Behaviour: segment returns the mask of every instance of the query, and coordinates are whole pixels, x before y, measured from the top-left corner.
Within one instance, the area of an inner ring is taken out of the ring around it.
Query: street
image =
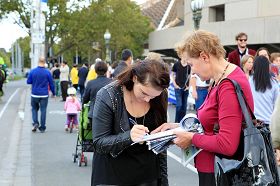
[[[63,110],[63,106],[64,102],[60,102],[60,98],[50,98],[48,103],[47,124],[47,130],[44,134],[39,132],[31,133],[31,125],[32,121],[31,117],[30,96],[30,86],[26,85],[26,79],[23,80],[10,82],[4,86],[5,95],[0,102],[0,138],[3,145],[0,146],[0,186],[4,185],[37,186],[45,186],[49,185],[56,186],[64,186],[90,185],[92,160],[92,153],[86,153],[88,160],[88,166],[79,167],[77,163],[73,163],[72,153],[74,152],[77,138],[77,132],[71,134],[64,131],[65,114]],[[196,173],[180,164],[181,151],[175,147],[170,147],[168,154],[168,170],[170,186],[191,185],[198,185],[198,179]],[[174,106],[170,106],[169,110],[170,118],[172,121],[174,117]]]
[[[34,133],[31,132],[31,126],[30,87],[25,84],[25,79],[11,82],[4,86],[5,95],[0,102],[0,137],[2,144],[0,147],[0,186],[10,185],[31,186],[67,186],[90,185],[92,160],[92,153],[86,153],[88,160],[88,166],[79,167],[77,163],[73,163],[72,153],[74,152],[77,138],[77,132],[75,131],[71,134],[64,131],[65,114],[63,110],[63,106],[64,102],[60,102],[59,98],[49,98],[47,121],[47,129],[45,133],[38,132]],[[198,177],[193,166],[184,167],[181,163],[181,151],[177,147],[173,146],[168,151],[168,173],[170,186],[180,186],[185,185],[187,186],[198,185]],[[174,121],[175,107],[170,105],[168,110],[169,116],[169,120]]]

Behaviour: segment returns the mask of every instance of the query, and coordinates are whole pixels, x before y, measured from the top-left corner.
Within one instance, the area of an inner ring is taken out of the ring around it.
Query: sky
[[[9,51],[12,45],[18,38],[27,36],[28,35],[26,31],[19,26],[15,24],[13,18],[10,17],[10,18],[2,20],[0,20],[0,48],[4,48],[7,52]],[[133,0],[136,1],[139,5],[147,0]]]

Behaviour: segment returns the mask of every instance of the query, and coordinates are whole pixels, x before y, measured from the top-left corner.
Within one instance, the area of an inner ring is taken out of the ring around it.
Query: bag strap
[[[222,80],[220,84],[224,81],[227,80],[231,82],[234,86],[235,88],[235,92],[236,92],[240,107],[241,107],[243,115],[245,119],[246,123],[246,127],[249,128],[253,128],[254,126],[252,119],[256,119],[255,116],[250,107],[248,105],[248,108],[247,106],[248,104],[244,98],[244,94],[241,87],[240,86],[236,81],[228,78],[226,78]],[[249,111],[248,110],[249,107]],[[250,114],[251,113],[251,116]]]

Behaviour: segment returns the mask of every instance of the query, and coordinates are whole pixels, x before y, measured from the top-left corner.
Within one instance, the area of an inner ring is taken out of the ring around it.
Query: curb
[[[26,89],[24,90],[25,98],[25,103],[22,105],[25,107],[19,109],[23,109],[21,110],[24,114],[22,119],[24,119],[22,123],[22,128],[20,136],[20,140],[18,149],[18,153],[17,168],[15,174],[14,185],[17,186],[29,186],[33,185],[32,182],[32,160],[31,155],[32,157],[31,148],[32,150],[31,139],[31,126],[30,128],[31,123],[31,119],[30,100],[30,89]]]

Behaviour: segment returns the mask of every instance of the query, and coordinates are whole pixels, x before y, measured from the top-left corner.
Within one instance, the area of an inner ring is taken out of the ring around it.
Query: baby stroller
[[[93,152],[92,130],[92,124],[93,123],[89,122],[88,115],[90,102],[82,106],[82,111],[80,112],[79,121],[79,130],[76,144],[75,153],[71,154],[73,155],[73,161],[75,164],[77,160],[78,164],[78,166],[81,166],[83,162],[86,167],[87,165],[87,158],[84,154],[84,152]]]

